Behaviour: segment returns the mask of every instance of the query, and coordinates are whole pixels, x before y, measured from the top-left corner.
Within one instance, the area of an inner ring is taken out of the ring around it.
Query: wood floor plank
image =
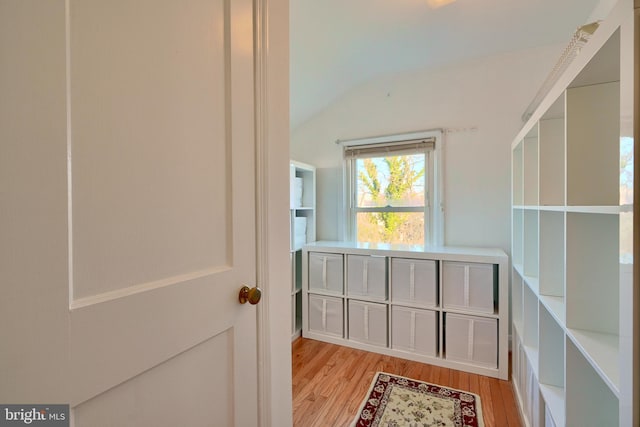
[[[503,396],[505,412],[509,426],[519,426],[522,424],[522,420],[520,416],[520,413],[516,405],[510,405],[508,401],[505,396],[512,395],[515,401],[515,393],[513,389],[513,383],[506,381],[500,381],[501,395]]]
[[[307,339],[299,338],[292,344],[293,398],[293,419],[295,427],[335,427],[348,426],[358,411],[376,372],[382,371],[439,385],[468,391],[480,395],[486,427],[521,427],[521,422],[510,382],[426,364]]]

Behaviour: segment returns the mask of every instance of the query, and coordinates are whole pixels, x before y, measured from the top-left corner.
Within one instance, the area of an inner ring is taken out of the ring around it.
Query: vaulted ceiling
[[[599,0],[323,0],[290,0],[291,78],[291,125],[293,129],[329,105],[350,89],[378,75],[422,68],[428,68],[498,53],[567,42],[578,27],[592,19]]]

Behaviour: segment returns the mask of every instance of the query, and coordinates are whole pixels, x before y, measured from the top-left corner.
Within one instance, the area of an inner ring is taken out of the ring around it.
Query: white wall
[[[451,129],[445,134],[445,245],[500,247],[510,252],[510,144],[522,125],[520,117],[560,55],[563,44],[483,58],[430,71],[417,71],[383,76],[354,89],[328,108],[292,131],[291,158],[318,166],[318,205],[317,238],[325,240],[341,239],[343,235],[342,192],[342,153],[335,140],[441,128]]]

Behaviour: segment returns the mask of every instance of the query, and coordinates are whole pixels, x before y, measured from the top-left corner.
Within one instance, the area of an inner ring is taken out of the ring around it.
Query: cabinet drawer
[[[363,296],[382,300],[386,300],[387,296],[387,265],[385,257],[354,255],[347,255],[347,285],[348,295],[353,296]]]
[[[343,318],[344,314],[343,309],[343,301],[341,298],[329,297],[321,295],[309,295],[308,307],[309,331],[318,332],[339,337],[343,337]]]
[[[484,313],[494,313],[494,296],[497,289],[497,267],[492,264],[466,263],[455,262],[443,262],[443,307],[453,309],[471,310]]]
[[[350,300],[348,305],[349,331],[349,339],[354,341],[386,347],[387,343],[388,330],[387,307],[385,304],[381,304]]]
[[[437,270],[436,261],[430,260],[424,260],[393,258],[391,262],[391,296],[393,302],[417,304],[433,307],[437,306]]]
[[[392,317],[391,321],[392,327],[392,348],[421,354],[433,357],[437,357],[437,343],[438,339],[437,322],[437,315],[436,311],[409,308],[397,306],[391,306]]]
[[[309,253],[309,289],[339,294],[343,294],[343,256],[340,254],[331,254],[315,252]]]
[[[472,316],[452,314],[447,313],[445,316],[445,344],[446,359],[471,363],[480,366],[491,368],[497,368],[497,363],[498,353],[497,349],[498,329],[497,319],[490,319]]]

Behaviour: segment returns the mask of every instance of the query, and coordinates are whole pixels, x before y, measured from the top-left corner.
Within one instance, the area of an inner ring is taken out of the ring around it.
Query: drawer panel
[[[392,301],[396,303],[403,303],[420,304],[426,306],[433,307],[437,306],[437,261],[429,260],[406,259],[400,258],[393,258],[391,262],[391,289]]]
[[[354,255],[347,255],[347,287],[349,296],[356,296],[367,297],[382,300],[387,300],[387,263],[385,257]]]
[[[469,263],[453,262],[443,262],[443,307],[452,309],[469,310],[484,313],[494,313],[495,302],[495,297],[497,289],[497,280],[496,267],[492,264]]]
[[[497,368],[498,350],[498,326],[497,319],[491,319],[479,317],[446,313],[445,318],[445,343],[446,359],[465,362],[469,362],[481,366],[491,368]]]
[[[392,306],[392,348],[421,354],[433,357],[437,356],[438,331],[437,312],[429,310],[416,309],[397,306]]]
[[[339,337],[344,337],[344,329],[343,325],[344,315],[342,298],[338,298],[319,295],[308,295],[308,308],[309,330],[311,331]]]
[[[349,324],[349,339],[355,341],[385,347],[387,346],[388,329],[387,308],[385,304],[372,303],[352,300],[349,300],[348,310]]]
[[[343,294],[343,255],[339,254],[334,254],[314,252],[309,252],[309,289],[338,294]]]

